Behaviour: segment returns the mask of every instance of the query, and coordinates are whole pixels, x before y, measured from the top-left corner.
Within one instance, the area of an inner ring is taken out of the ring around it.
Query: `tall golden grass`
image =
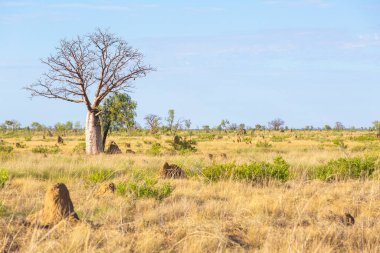
[[[173,137],[167,136],[156,137],[151,135],[131,136],[116,133],[110,137],[123,150],[123,154],[88,156],[72,150],[83,140],[83,136],[71,134],[63,137],[65,145],[59,145],[59,153],[49,154],[32,153],[32,149],[40,145],[51,146],[56,145],[56,137],[42,138],[42,133],[33,134],[32,139],[27,141],[23,135],[0,135],[6,144],[15,147],[10,154],[0,156],[0,168],[8,170],[10,178],[0,190],[0,252],[7,252],[312,252],[380,252],[380,190],[378,167],[372,178],[326,182],[308,179],[305,172],[309,169],[340,157],[354,157],[377,156],[380,150],[379,140],[366,140],[359,137],[375,135],[367,131],[315,131],[259,132],[255,131],[252,144],[236,143],[236,133],[215,133],[216,139],[204,140],[200,137],[209,133],[194,133],[192,139],[199,139],[194,153],[179,154],[172,151],[168,142]],[[229,179],[213,182],[202,177],[202,169],[212,164],[234,162],[238,164],[256,161],[270,161],[279,154],[290,164],[291,178],[288,182],[269,181],[268,185]],[[62,181],[67,185],[76,211],[81,221],[78,225],[63,221],[48,229],[42,229],[24,224],[25,217],[43,208],[44,195],[49,186]],[[109,177],[100,181],[116,183],[131,182],[141,177],[157,180],[158,184],[169,183],[174,190],[165,198],[161,199],[145,197],[140,198],[131,193],[100,196],[94,193],[103,182],[92,181],[90,175],[97,170],[110,170]],[[186,179],[159,179],[159,169],[166,161],[178,165],[193,176]],[[155,156],[146,151],[156,142],[161,144],[161,155]],[[355,218],[355,225],[347,226],[341,219],[347,212]],[[267,140],[273,146],[269,148],[256,148],[256,142]],[[129,143],[136,154],[125,154],[125,143]],[[347,148],[333,143],[335,139],[343,140]],[[16,143],[26,144],[21,148],[16,148]],[[286,137],[280,140],[272,136]],[[184,137],[188,132],[180,132]],[[208,154],[214,154],[211,160]]]

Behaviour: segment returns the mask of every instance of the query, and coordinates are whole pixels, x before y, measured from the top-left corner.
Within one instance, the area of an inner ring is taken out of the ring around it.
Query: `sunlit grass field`
[[[123,154],[106,154],[87,156],[83,153],[84,137],[82,132],[60,133],[65,141],[62,145],[57,143],[57,132],[50,138],[46,133],[21,131],[0,133],[0,251],[5,252],[243,252],[380,252],[380,186],[379,182],[380,170],[379,159],[380,143],[374,131],[361,130],[329,131],[248,131],[244,136],[232,131],[193,131],[178,132],[184,141],[192,141],[193,150],[174,148],[172,134],[152,134],[142,131],[132,133],[118,132],[110,134],[108,141],[116,141]],[[49,186],[58,182],[66,183],[81,222],[74,224],[62,222],[48,230],[24,224],[26,217],[42,208],[45,193]],[[158,172],[165,162],[176,164],[186,172],[188,179],[161,179]],[[98,188],[103,184],[112,182],[117,186],[114,194],[96,195]],[[355,224],[347,224],[344,219],[346,213],[355,217]],[[125,153],[128,148],[136,153]]]

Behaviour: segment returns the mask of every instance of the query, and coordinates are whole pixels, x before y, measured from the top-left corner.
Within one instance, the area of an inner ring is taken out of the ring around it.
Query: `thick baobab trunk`
[[[86,153],[89,154],[97,154],[103,152],[103,148],[101,130],[101,125],[99,116],[97,115],[98,111],[88,111],[87,115],[86,124],[85,134],[86,136]]]

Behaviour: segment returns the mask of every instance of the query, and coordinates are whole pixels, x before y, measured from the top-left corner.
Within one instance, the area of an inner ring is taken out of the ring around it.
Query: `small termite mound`
[[[59,135],[57,141],[59,144],[63,144],[64,142],[63,138],[60,136]]]
[[[160,172],[160,177],[163,178],[174,178],[172,179],[186,178],[186,173],[178,166],[174,164],[170,164],[170,166],[166,161],[165,163],[161,169]]]
[[[126,152],[128,154],[135,154],[136,152],[131,149],[127,149]]]
[[[96,190],[95,194],[96,196],[100,196],[109,195],[114,193],[116,188],[114,183],[110,182],[112,183],[107,183],[100,185],[100,187]]]
[[[78,221],[79,219],[78,215],[75,213],[73,204],[71,200],[69,192],[65,184],[61,183],[58,183],[49,188],[45,196],[44,205],[43,209],[36,213],[28,217],[27,220],[31,225],[35,225],[39,227],[48,228],[58,223],[62,220],[74,221]]]
[[[110,145],[106,153],[111,154],[121,154],[122,152],[118,146],[114,141],[111,141]]]
[[[349,226],[353,226],[355,224],[355,220],[353,216],[349,213],[345,213],[342,217],[341,220],[344,225]]]

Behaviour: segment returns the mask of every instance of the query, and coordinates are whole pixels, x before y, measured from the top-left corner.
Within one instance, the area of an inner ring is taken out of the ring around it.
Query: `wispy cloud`
[[[267,4],[278,5],[296,6],[294,7],[301,6],[305,6],[309,5],[318,7],[319,8],[329,8],[333,6],[333,4],[331,0],[263,0],[261,1]]]
[[[374,33],[370,34],[363,34],[358,36],[357,39],[350,41],[342,43],[341,42],[341,47],[345,49],[354,49],[365,48],[376,47],[380,48],[380,33]]]
[[[48,5],[49,8],[68,9],[80,9],[93,10],[112,11],[129,11],[132,9],[128,6],[123,5],[103,4],[96,4],[76,3],[62,3],[60,4],[52,4]]]
[[[145,9],[156,8],[160,5],[154,4],[117,4],[104,2],[100,3],[91,2],[93,3],[79,2],[64,2],[52,3],[25,1],[8,1],[6,2],[0,2],[0,6],[11,8],[25,7],[38,8],[62,9],[83,9],[88,10],[111,11],[129,11],[139,9]]]

